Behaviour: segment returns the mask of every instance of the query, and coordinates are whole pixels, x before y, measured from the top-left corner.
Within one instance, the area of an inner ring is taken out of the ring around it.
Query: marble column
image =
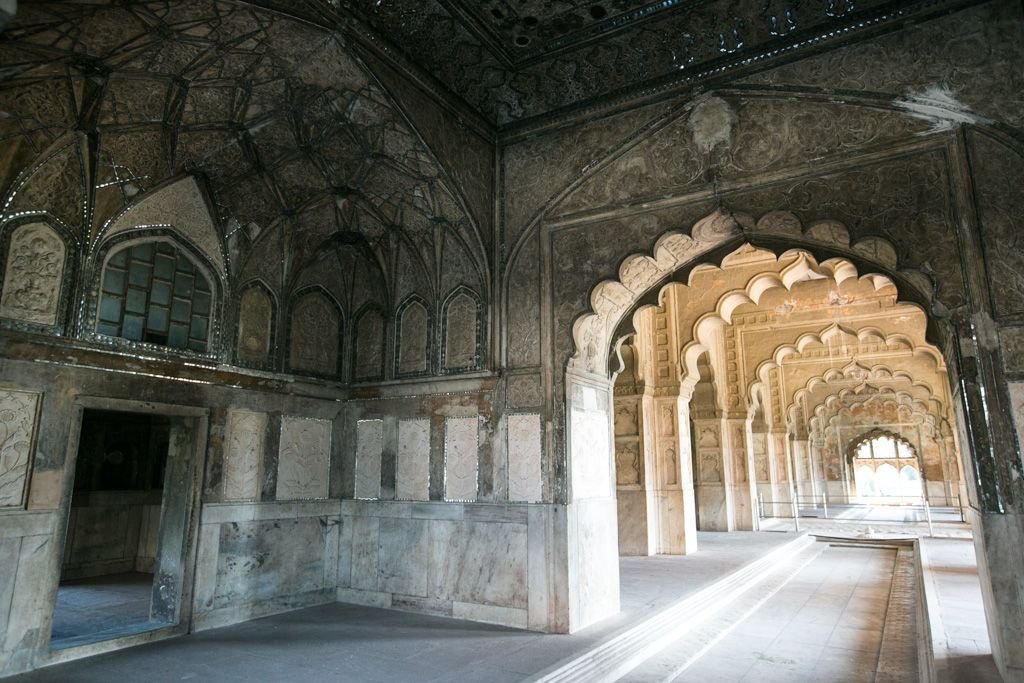
[[[657,397],[654,402],[656,455],[654,472],[658,513],[658,554],[683,555],[697,551],[696,522],[692,465],[690,450],[689,417],[688,402],[676,396]]]
[[[795,484],[799,504],[804,505],[814,504],[814,501],[820,500],[814,480],[809,442],[807,438],[794,437],[790,442],[790,451],[796,479]]]
[[[655,444],[652,437],[654,402],[650,395],[615,396],[615,435],[616,501],[618,520],[618,539],[620,556],[646,556],[658,553],[659,533],[659,506],[656,494],[655,457]]]
[[[723,450],[723,461],[731,462],[731,473],[732,503],[734,510],[735,528],[739,530],[756,530],[760,527],[757,506],[757,485],[752,453],[747,442],[747,420],[742,417],[727,417],[722,420]]]
[[[694,419],[693,423],[696,433],[694,439],[697,451],[697,480],[695,486],[698,511],[698,529],[705,531],[732,531],[736,529],[735,510],[732,498],[734,492],[732,476],[732,459],[723,457],[722,421],[719,417]]]

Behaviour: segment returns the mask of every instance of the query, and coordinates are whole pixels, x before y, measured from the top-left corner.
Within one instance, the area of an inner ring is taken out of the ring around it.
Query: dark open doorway
[[[182,570],[191,496],[189,481],[195,453],[195,420],[159,414],[83,409],[60,581],[53,614],[50,649],[60,650],[174,625],[177,621],[180,605]]]

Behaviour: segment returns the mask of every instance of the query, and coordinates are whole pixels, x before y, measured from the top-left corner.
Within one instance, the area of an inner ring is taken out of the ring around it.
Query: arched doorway
[[[616,470],[615,383],[621,373],[636,375],[639,362],[648,358],[655,383],[650,419],[635,415],[637,435],[648,424],[672,446],[673,460],[664,459],[660,445],[654,450],[656,467],[673,467],[672,491],[683,504],[670,514],[667,507],[647,506],[646,532],[676,524],[683,539],[696,536],[697,518],[706,529],[717,516],[726,520],[724,529],[756,529],[760,484],[783,500],[804,494],[850,498],[852,490],[838,441],[811,427],[832,394],[796,394],[827,369],[840,373],[846,383],[873,387],[889,381],[866,360],[874,353],[927,357],[932,373],[944,382],[943,406],[953,409],[946,366],[931,340],[944,338],[925,308],[929,295],[917,287],[922,283],[865,258],[866,251],[770,236],[762,239],[742,226],[751,220],[719,211],[695,225],[690,235],[671,233],[660,238],[652,255],[627,256],[619,268],[619,280],[602,282],[591,291],[591,311],[573,324],[574,353],[565,370],[566,451],[575,522],[577,557],[569,563],[570,573],[578,571],[588,599],[577,614],[594,620],[617,609],[617,567],[616,481],[625,481]],[[913,319],[914,333],[908,336],[892,326],[869,325],[863,309],[844,327],[830,312],[815,328],[802,315],[807,310],[848,312],[867,301]],[[789,315],[784,338],[754,345],[763,352],[760,358],[743,357],[744,325],[771,334],[774,322]],[[695,418],[693,398],[713,376],[715,409]],[[634,470],[632,481],[648,481],[647,458],[626,456]],[[817,364],[812,373],[799,373],[799,382],[786,377],[788,366]],[[685,325],[665,319],[677,307],[689,308]],[[701,489],[712,484],[723,493],[713,505]],[[607,437],[593,436],[601,420]],[[693,542],[677,547],[691,553]]]

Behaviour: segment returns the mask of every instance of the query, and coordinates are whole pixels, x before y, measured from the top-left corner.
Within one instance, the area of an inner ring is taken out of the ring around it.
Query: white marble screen
[[[225,501],[240,500],[255,500],[259,498],[262,478],[262,466],[267,420],[267,414],[241,410],[231,410],[228,415],[226,429],[224,459],[224,497]]]
[[[445,499],[452,501],[475,501],[477,497],[478,443],[478,417],[448,417],[445,422]]]
[[[0,391],[0,509],[24,507],[27,490],[28,474],[30,470],[40,395],[33,392],[11,391]]]
[[[429,492],[430,419],[411,419],[398,421],[398,451],[396,481],[396,498],[400,500],[429,500]]]
[[[331,422],[327,420],[284,416],[281,424],[276,499],[281,500],[310,499],[326,498],[328,494],[331,444]]]
[[[539,414],[516,414],[508,416],[507,425],[508,479],[508,499],[512,502],[540,502],[542,498],[541,441],[541,420]]]
[[[356,423],[355,497],[362,499],[376,499],[380,497],[381,483],[381,465],[383,446],[383,420],[361,420]]]

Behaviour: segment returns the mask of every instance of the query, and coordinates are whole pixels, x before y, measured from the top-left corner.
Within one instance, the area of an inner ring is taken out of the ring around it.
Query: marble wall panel
[[[609,496],[611,492],[611,460],[610,427],[612,418],[609,413],[607,395],[590,386],[578,384],[572,388],[573,396],[570,420],[571,432],[571,448],[572,494],[574,499]]]
[[[280,500],[326,498],[329,490],[329,469],[331,450],[331,422],[327,420],[283,416],[281,422],[276,497]]]
[[[43,325],[56,325],[59,311],[61,285],[66,259],[66,249],[63,241],[50,227],[42,223],[31,223],[17,227],[11,236],[6,267],[3,278],[3,289],[0,295],[0,317]]]
[[[396,480],[396,498],[400,500],[417,500],[424,501],[429,499],[430,419],[411,419],[398,422],[398,446]]]
[[[383,420],[359,420],[356,426],[356,470],[355,493],[356,498],[367,499],[376,499],[380,497],[381,487],[381,466],[383,447]]]
[[[31,465],[34,446],[40,393],[9,390],[0,392],[0,509],[24,507],[27,491],[28,477]]]
[[[508,489],[509,502],[540,502],[542,498],[541,427],[541,416],[537,414],[514,414],[507,417]]]
[[[325,560],[325,543],[323,517],[243,522],[221,525],[214,608],[228,607],[312,591],[324,588]]]
[[[479,604],[487,604],[518,608],[527,607],[527,525],[436,521],[431,523],[430,544],[430,594],[435,597]]]
[[[259,498],[262,480],[262,466],[268,417],[265,413],[240,410],[230,410],[228,416],[226,430],[224,456],[224,499],[228,501],[235,500],[255,500]]]
[[[380,520],[376,517],[358,517],[346,519],[344,523],[352,525],[352,533],[350,581],[350,587],[363,590],[377,591],[378,581],[378,571],[380,555],[379,548],[379,528]],[[339,574],[344,574],[339,567]]]
[[[427,577],[429,548],[428,520],[396,518],[381,518],[379,524],[378,591],[416,596],[427,596]]]
[[[450,417],[445,419],[445,499],[452,501],[475,501],[477,497],[478,453],[478,417]]]

